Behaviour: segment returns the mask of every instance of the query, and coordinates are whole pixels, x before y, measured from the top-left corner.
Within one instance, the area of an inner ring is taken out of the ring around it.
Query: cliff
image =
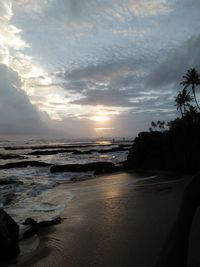
[[[152,169],[169,170],[185,172],[192,173],[196,172],[200,170],[200,158],[199,154],[200,148],[200,123],[188,123],[190,124],[179,123],[176,127],[172,127],[170,130],[163,132],[156,131],[150,132],[141,132],[135,139],[126,161],[124,165],[127,169]]]

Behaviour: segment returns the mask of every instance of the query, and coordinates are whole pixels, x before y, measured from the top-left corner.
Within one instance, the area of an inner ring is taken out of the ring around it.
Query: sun
[[[90,117],[90,120],[98,122],[106,122],[110,120],[110,117],[101,115],[96,115],[98,116],[94,116]]]

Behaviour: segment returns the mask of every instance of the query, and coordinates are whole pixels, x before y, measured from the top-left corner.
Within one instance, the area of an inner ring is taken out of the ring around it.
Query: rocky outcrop
[[[32,161],[23,161],[19,162],[14,162],[1,165],[0,164],[0,169],[4,169],[17,168],[25,168],[29,166],[34,167],[41,167],[50,166],[53,164],[44,163],[46,162]]]
[[[15,221],[2,209],[0,209],[0,259],[3,260],[8,259],[12,259],[16,257],[20,252],[19,245],[19,227]]]
[[[108,162],[95,162],[91,163],[83,164],[78,164],[60,165],[55,165],[50,168],[51,173],[60,172],[80,172],[93,171],[96,173],[94,174],[106,173],[110,173],[114,172],[118,170],[118,167],[113,164],[114,163]]]
[[[127,160],[124,164],[124,167],[128,169],[154,169],[169,170],[185,172],[193,173],[200,170],[200,159],[199,155],[200,147],[200,129],[199,125],[189,125],[191,126],[171,130],[164,132],[143,132],[138,135],[135,140],[127,158]]]

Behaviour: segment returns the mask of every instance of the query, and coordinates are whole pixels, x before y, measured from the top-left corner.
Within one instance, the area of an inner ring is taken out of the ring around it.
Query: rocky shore
[[[200,170],[200,159],[199,155],[200,147],[200,124],[193,124],[186,126],[180,127],[167,131],[161,132],[157,131],[149,132],[141,132],[136,138],[128,155],[127,160],[124,164],[124,167],[128,169],[148,169],[167,170],[184,172],[189,173],[194,173]]]

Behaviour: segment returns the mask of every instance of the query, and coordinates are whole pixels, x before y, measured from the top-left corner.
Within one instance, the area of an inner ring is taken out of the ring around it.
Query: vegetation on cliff
[[[152,122],[148,132],[141,132],[136,138],[130,151],[126,163],[125,161],[125,166],[130,169],[155,169],[172,170],[193,173],[200,170],[200,159],[199,155],[200,147],[200,108],[196,96],[196,89],[198,89],[200,85],[200,74],[194,69],[190,69],[183,77],[181,84],[183,88],[175,98],[175,105],[180,112],[180,116],[172,121],[166,123],[165,121]]]

